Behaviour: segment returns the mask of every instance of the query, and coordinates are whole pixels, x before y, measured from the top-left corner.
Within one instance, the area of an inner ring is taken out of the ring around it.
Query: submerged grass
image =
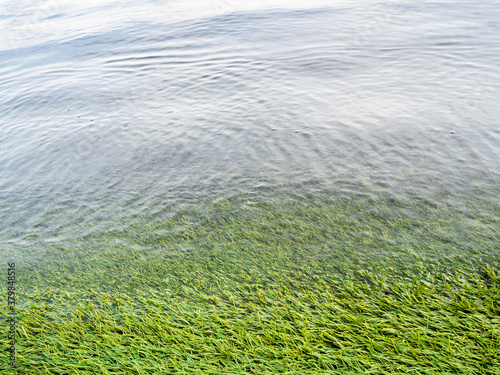
[[[113,230],[96,232],[64,245],[43,245],[42,250],[49,260],[19,269],[18,366],[27,374],[276,374],[500,374],[500,328],[499,223],[498,206],[473,198],[458,210],[451,205],[422,198],[408,199],[325,193],[272,201],[250,201],[245,197],[200,205],[167,218],[159,214],[114,225]],[[7,350],[6,325],[2,326],[1,350]],[[1,308],[2,320],[6,320],[6,305]],[[6,355],[0,365],[8,369]]]

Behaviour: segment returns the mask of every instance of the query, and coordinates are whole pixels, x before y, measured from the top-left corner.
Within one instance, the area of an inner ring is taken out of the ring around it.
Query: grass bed
[[[470,199],[460,211],[442,201],[414,198],[401,199],[324,192],[273,201],[249,201],[243,197],[199,205],[168,218],[158,214],[110,225],[113,229],[83,236],[70,243],[43,246],[32,250],[45,255],[49,260],[19,267],[18,275],[18,365],[25,373],[34,374],[381,374],[500,374],[500,329],[499,224],[498,207],[483,200]],[[1,351],[7,350],[6,325],[2,325]],[[1,306],[2,321],[6,319],[6,305]],[[6,355],[0,365],[8,369]]]

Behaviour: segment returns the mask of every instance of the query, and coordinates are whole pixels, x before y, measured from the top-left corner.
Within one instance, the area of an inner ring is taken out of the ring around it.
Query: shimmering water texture
[[[500,228],[500,9],[496,1],[310,1],[245,2],[236,0],[122,1],[92,1],[84,5],[71,1],[0,3],[0,262],[18,264],[19,365],[31,374],[157,373],[242,374],[446,373],[495,374],[499,365],[500,331],[498,287]],[[1,320],[5,321],[6,306],[1,305]],[[7,349],[5,338],[0,338],[0,348]]]

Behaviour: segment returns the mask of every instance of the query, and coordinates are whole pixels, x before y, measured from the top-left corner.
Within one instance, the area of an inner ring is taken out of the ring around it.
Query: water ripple
[[[499,23],[492,23],[487,2],[476,9],[483,22],[459,21],[475,4],[467,2],[462,14],[443,1],[430,6],[414,1],[396,10],[378,2],[371,13],[366,7],[339,5],[319,9],[251,11],[173,22],[136,20],[124,27],[92,28],[10,51],[1,51],[0,81],[0,206],[2,210],[0,235],[13,241],[29,241],[33,234],[65,239],[72,237],[67,233],[96,233],[106,229],[90,223],[112,217],[129,217],[154,212],[165,214],[204,197],[217,200],[241,194],[272,194],[320,185],[433,197],[444,188],[465,193],[476,186],[495,186],[499,183],[500,137],[498,125],[500,37]],[[51,22],[69,22],[71,10],[49,17]],[[449,18],[443,27],[442,13]]]

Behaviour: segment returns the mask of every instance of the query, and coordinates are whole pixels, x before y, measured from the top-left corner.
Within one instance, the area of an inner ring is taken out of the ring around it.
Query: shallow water
[[[0,3],[0,209],[0,246],[18,249],[20,261],[23,248],[76,239],[78,235],[112,230],[106,220],[157,213],[165,217],[202,199],[219,200],[246,195],[256,199],[277,199],[292,192],[298,194],[324,189],[440,200],[445,195],[458,207],[479,190],[497,211],[500,161],[500,9],[496,1],[426,2],[417,1],[255,2],[251,7],[238,0],[180,1],[94,1],[85,6],[66,1]]]

